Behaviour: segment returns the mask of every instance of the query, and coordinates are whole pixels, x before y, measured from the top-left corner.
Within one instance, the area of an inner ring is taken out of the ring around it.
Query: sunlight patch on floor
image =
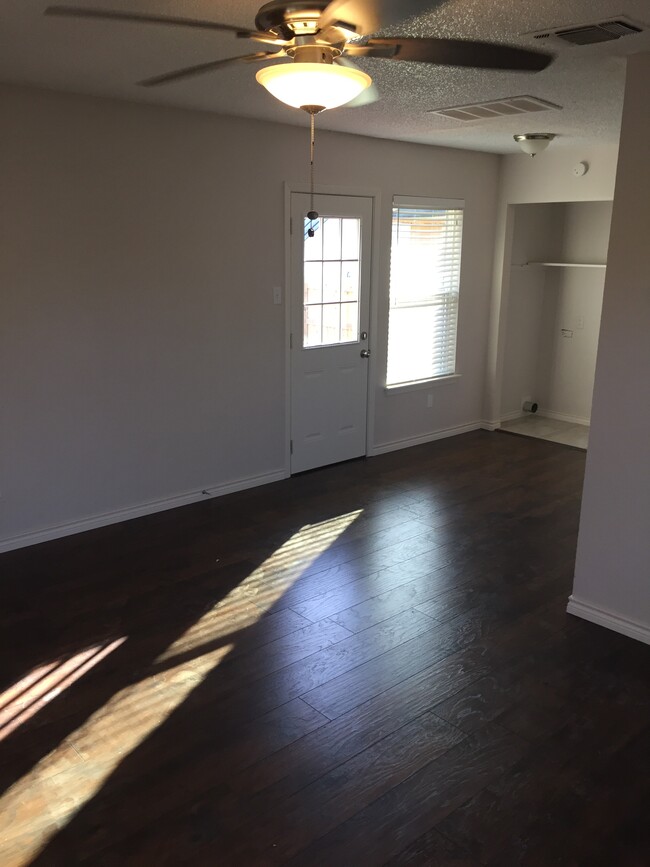
[[[79,679],[125,641],[125,636],[109,642],[94,646],[65,659],[55,661],[35,669],[28,675],[17,682],[0,696],[0,742],[29,719],[33,717],[52,700],[64,692],[66,688]]]
[[[28,864],[47,843],[96,793],[110,775],[132,751],[166,719],[206,677],[232,649],[232,645],[225,645],[206,655],[204,671],[189,670],[182,664],[168,673],[178,675],[170,688],[164,689],[150,677],[128,686],[117,693],[66,739],[79,757],[79,762],[72,761],[67,752],[58,747],[47,755],[26,775],[11,787],[0,800],[0,863],[5,867]],[[5,848],[6,843],[21,837],[20,852]]]
[[[290,538],[223,599],[216,604],[158,657],[156,662],[162,662],[231,633],[250,626],[262,617],[344,532],[361,515],[362,509],[351,512],[316,524],[304,526]],[[233,624],[234,613],[237,617]]]
[[[164,677],[159,679],[154,672],[119,691],[9,789],[0,800],[0,863],[5,867],[25,867],[100,789],[116,768],[181,705],[193,690],[215,669],[234,647],[226,638],[256,623],[345,531],[363,511],[357,510],[319,523],[302,527],[242,582],[198,620],[156,659],[154,665],[165,662]],[[15,686],[6,702],[24,700],[28,690],[46,690],[36,702],[50,700],[127,639],[121,638],[99,649],[93,647],[68,661],[64,672],[53,663],[41,667]],[[26,719],[8,715],[4,724],[17,726]],[[21,712],[27,713],[33,705],[28,702]],[[59,678],[53,686],[52,676]]]

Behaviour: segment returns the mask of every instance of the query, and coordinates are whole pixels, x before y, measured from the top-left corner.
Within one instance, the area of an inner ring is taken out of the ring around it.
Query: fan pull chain
[[[310,221],[310,225],[308,229],[308,237],[314,237],[315,232],[314,223],[319,217],[318,213],[314,208],[314,160],[315,138],[315,111],[310,111],[310,201],[310,209],[307,216]]]

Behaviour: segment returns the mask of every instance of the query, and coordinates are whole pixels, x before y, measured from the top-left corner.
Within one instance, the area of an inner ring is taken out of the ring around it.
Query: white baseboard
[[[502,415],[500,421],[503,422],[511,421],[532,414],[530,413],[526,413],[520,409],[506,413]]]
[[[480,428],[485,430],[492,431],[498,430],[501,426],[501,420],[482,420],[480,423]]]
[[[646,624],[626,618],[585,602],[571,595],[566,609],[568,613],[650,645],[650,624]]]
[[[402,449],[465,433],[479,429],[483,426],[483,422],[477,421],[468,424],[439,430],[434,432],[423,435],[408,437],[398,440],[377,445],[373,449],[368,452],[369,456],[376,456],[393,451]]]
[[[537,412],[537,415],[554,420],[558,420],[573,424],[579,424],[589,426],[590,424],[590,418],[575,416],[549,410],[542,409]]]
[[[206,487],[201,491],[195,491],[160,499],[71,522],[49,527],[0,540],[0,553],[28,546],[124,521],[191,504],[212,497],[221,496],[288,478],[285,470],[277,470],[271,472]]]
[[[576,416],[544,409],[540,409],[534,414],[519,410],[515,410],[502,415],[500,421],[503,422],[511,421],[533,415],[540,417],[548,418],[554,420],[558,420],[573,424],[590,425],[590,418]]]

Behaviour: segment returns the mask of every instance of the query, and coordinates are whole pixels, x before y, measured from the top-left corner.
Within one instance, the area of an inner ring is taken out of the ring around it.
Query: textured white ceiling
[[[549,131],[560,135],[553,147],[591,141],[614,142],[618,137],[625,71],[624,55],[650,50],[650,0],[449,0],[436,10],[384,31],[384,35],[439,36],[498,41],[538,48],[531,38],[519,34],[559,26],[585,23],[623,15],[649,25],[647,32],[608,43],[586,47],[560,46],[556,61],[544,72],[533,74],[482,71],[370,59],[357,61],[373,77],[382,99],[362,108],[333,110],[318,117],[321,128],[402,140],[504,153],[518,151],[511,135],[522,132]],[[227,68],[202,77],[154,89],[139,88],[135,82],[176,68],[250,52],[250,43],[225,34],[143,25],[43,17],[42,13],[49,0],[0,0],[0,80],[55,89],[206,110],[306,126],[305,113],[279,104],[254,81],[256,66],[244,65]],[[73,5],[204,18],[251,28],[259,2],[248,0],[64,0]],[[435,117],[428,110],[528,93],[563,106],[563,110],[512,118],[491,119],[470,125]]]

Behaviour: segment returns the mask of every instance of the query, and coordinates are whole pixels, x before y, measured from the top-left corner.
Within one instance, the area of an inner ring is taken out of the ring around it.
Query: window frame
[[[392,261],[393,249],[392,239],[393,235],[393,213],[396,208],[405,207],[427,210],[458,210],[463,211],[463,226],[461,232],[461,246],[459,257],[458,309],[456,319],[456,349],[457,351],[460,303],[460,292],[462,268],[465,199],[436,198],[428,197],[395,195],[392,199],[390,215],[391,241],[389,261],[388,278],[387,344],[384,389],[385,393],[399,393],[427,389],[457,382],[462,376],[458,369],[458,357],[456,352],[455,368],[452,372],[422,379],[391,383],[387,382],[388,372],[389,332],[390,328],[391,300],[390,270]]]

